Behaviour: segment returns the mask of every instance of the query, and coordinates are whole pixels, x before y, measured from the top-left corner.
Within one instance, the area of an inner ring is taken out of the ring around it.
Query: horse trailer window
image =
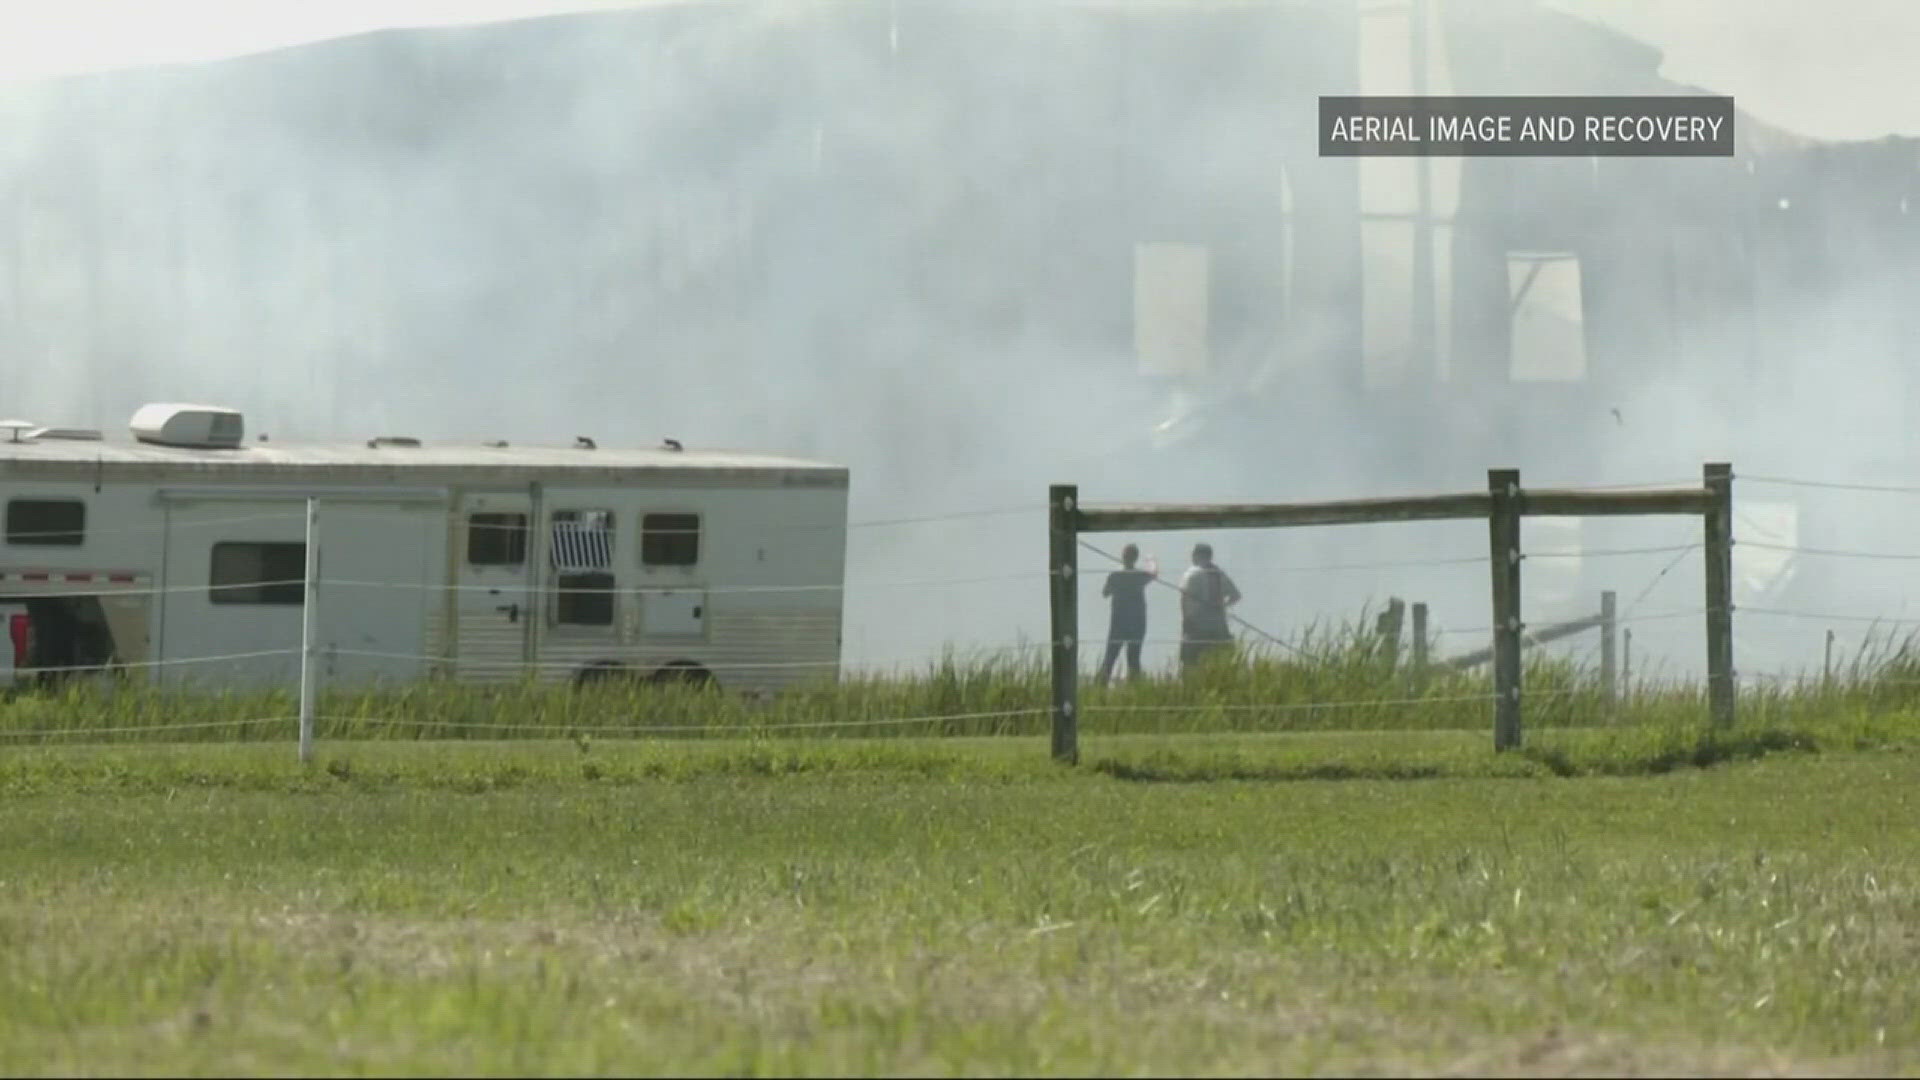
[[[304,600],[304,587],[306,550],[304,542],[221,542],[213,545],[209,578],[211,603],[227,605],[301,605]]]
[[[700,536],[700,518],[698,514],[656,513],[644,515],[642,523],[642,563],[647,566],[693,566],[699,562]]]
[[[39,499],[17,498],[7,502],[5,523],[6,537],[8,544],[24,546],[80,546],[83,541],[85,522],[85,503],[77,499]]]
[[[551,560],[557,573],[555,587],[555,622],[562,625],[589,626],[610,626],[614,624],[614,601],[615,578],[611,572],[614,541],[614,514],[607,510],[558,510],[552,514]]]
[[[521,566],[527,561],[528,519],[524,513],[473,513],[468,518],[467,562],[474,566]]]
[[[556,622],[563,625],[588,626],[610,626],[614,624],[614,595],[615,581],[613,575],[603,572],[581,572],[560,574],[556,584]]]

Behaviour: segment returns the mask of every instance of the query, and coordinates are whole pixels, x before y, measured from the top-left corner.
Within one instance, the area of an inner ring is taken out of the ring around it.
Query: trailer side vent
[[[369,448],[395,447],[406,448],[419,448],[422,444],[418,438],[405,436],[378,436],[369,440],[367,444]]]
[[[242,446],[244,420],[238,411],[209,406],[180,404],[149,404],[137,410],[130,424],[134,437],[141,442],[164,446],[200,449],[233,449]]]

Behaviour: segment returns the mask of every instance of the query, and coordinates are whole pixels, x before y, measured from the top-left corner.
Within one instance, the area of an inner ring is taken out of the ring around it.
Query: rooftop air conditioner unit
[[[141,442],[172,447],[207,449],[233,449],[241,446],[243,437],[243,417],[238,411],[209,406],[182,404],[150,404],[140,408],[129,423],[134,437]]]

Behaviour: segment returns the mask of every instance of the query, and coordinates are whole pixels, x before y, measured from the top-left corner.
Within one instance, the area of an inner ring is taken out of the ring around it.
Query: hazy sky
[[[64,0],[0,0],[0,80],[15,81],[117,67],[204,61],[390,27],[452,25],[575,11],[632,6],[645,0]]]
[[[1920,42],[1920,2],[1910,0],[1704,0],[1548,0],[1561,8],[1611,25],[1666,50],[1668,76],[1735,95],[1747,110],[1776,124],[1819,138],[1867,138],[1889,133],[1920,134],[1920,95],[1908,90],[1912,43]],[[201,61],[388,27],[441,25],[630,6],[649,0],[69,0],[0,0],[0,82],[114,67]]]

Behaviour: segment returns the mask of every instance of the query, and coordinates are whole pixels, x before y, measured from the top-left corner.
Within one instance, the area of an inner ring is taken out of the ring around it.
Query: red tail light
[[[9,628],[15,668],[28,668],[29,638],[29,616],[25,614],[13,614],[9,620]]]

